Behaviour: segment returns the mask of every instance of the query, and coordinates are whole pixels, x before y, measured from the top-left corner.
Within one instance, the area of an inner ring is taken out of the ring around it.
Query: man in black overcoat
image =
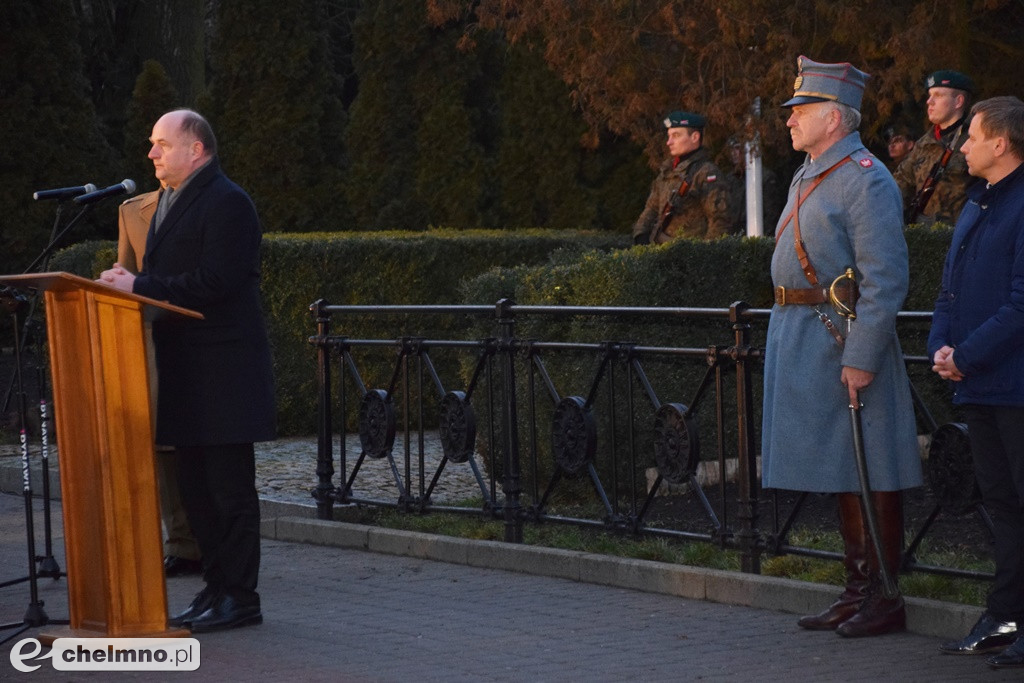
[[[202,116],[192,110],[176,110],[163,115],[153,127],[149,156],[164,188],[149,231],[142,272],[136,276],[118,264],[101,274],[100,281],[119,289],[201,312],[204,320],[155,322],[153,332],[159,380],[158,388],[156,442],[176,447],[179,460],[179,480],[188,517],[202,552],[206,585],[186,610],[169,619],[169,626],[187,626],[194,632],[207,632],[262,622],[257,584],[260,554],[258,495],[256,491],[253,442],[274,439],[276,431],[271,356],[259,294],[261,227],[250,196],[221,172],[213,130]]]

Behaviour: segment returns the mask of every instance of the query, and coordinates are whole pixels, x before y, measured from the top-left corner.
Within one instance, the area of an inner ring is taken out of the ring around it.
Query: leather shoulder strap
[[[782,223],[776,235],[777,241],[791,220],[794,225],[794,235],[795,247],[800,264],[806,278],[812,286],[819,286],[819,282],[814,268],[810,261],[800,233],[799,222],[799,210],[801,205],[814,190],[835,170],[851,160],[851,156],[847,155],[820,174],[805,191],[801,192],[799,186],[794,207]]]

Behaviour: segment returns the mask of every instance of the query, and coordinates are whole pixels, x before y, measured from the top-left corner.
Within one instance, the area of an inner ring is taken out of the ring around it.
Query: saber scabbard
[[[860,411],[863,406],[858,392],[855,403],[849,405],[853,440],[853,449],[861,491],[862,510],[871,540],[875,550],[882,586],[883,594],[886,599],[893,599],[899,596],[898,587],[885,561],[882,542],[872,495],[864,445],[862,420]],[[829,298],[834,308],[847,322],[848,335],[852,321],[857,318],[854,307],[856,300],[856,284],[854,272],[849,266],[845,272],[834,280],[829,289]],[[841,295],[839,289],[846,280],[846,296]]]
[[[863,439],[863,431],[860,411],[862,407],[858,393],[856,405],[849,405],[853,438],[854,453],[861,490],[862,509],[866,523],[875,551],[882,583],[883,594],[886,599],[895,599],[899,594],[898,587],[885,561],[885,557],[870,485]]]

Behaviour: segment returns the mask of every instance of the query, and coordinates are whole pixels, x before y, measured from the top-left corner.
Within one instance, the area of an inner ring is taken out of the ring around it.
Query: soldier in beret
[[[967,75],[951,70],[939,70],[926,77],[927,99],[927,115],[932,127],[916,141],[914,148],[898,166],[894,175],[902,193],[907,224],[918,223],[928,225],[938,222],[954,224],[966,200],[966,188],[970,181],[964,156],[960,148],[966,141],[968,126],[967,116],[971,98],[977,93],[973,82]],[[919,195],[933,175],[934,191],[926,202]]]
[[[899,190],[887,168],[865,148],[858,133],[861,100],[868,75],[848,63],[822,64],[800,56],[794,97],[782,105],[790,109],[789,126],[794,149],[808,154],[795,173],[778,226],[771,270],[775,293],[765,352],[762,452],[763,487],[836,494],[847,584],[839,599],[822,613],[798,620],[803,629],[832,630],[845,637],[880,635],[905,628],[905,607],[900,595],[887,596],[882,589],[882,561],[893,577],[899,568],[903,539],[901,490],[923,484],[913,407],[895,321],[908,289],[909,271]],[[856,408],[861,416],[865,459],[872,493],[864,502],[854,447],[850,408]],[[855,309],[855,320],[841,318],[828,297],[833,282],[846,285],[839,291],[845,306]],[[877,515],[882,558],[877,557],[863,505],[869,503]],[[843,277],[849,267],[856,286]]]
[[[887,147],[887,152],[892,162],[891,168],[895,169],[909,154],[915,148],[915,141],[911,135],[910,128],[904,123],[900,122],[896,122],[886,128],[884,132],[884,137]]]
[[[633,228],[632,233],[635,244],[663,243],[682,236],[700,239],[713,239],[737,230],[739,204],[734,189],[711,159],[703,144],[705,117],[696,113],[673,110],[662,120],[667,133],[667,144],[671,157],[662,167],[654,180],[644,209]]]

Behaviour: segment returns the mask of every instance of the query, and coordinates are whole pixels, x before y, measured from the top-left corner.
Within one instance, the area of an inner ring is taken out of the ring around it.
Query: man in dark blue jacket
[[[200,545],[206,586],[187,609],[169,620],[169,626],[187,626],[197,633],[260,623],[262,619],[257,583],[260,556],[259,501],[255,486],[254,442],[274,439],[276,430],[271,356],[259,294],[261,228],[255,208],[249,196],[219,168],[215,136],[207,121],[193,110],[175,110],[164,115],[153,126],[150,155],[157,179],[164,185],[148,234],[142,271],[137,277],[119,264],[101,274],[101,281],[117,288],[201,312],[205,319],[185,322],[154,322],[153,332],[159,381],[156,442],[175,447],[179,463],[179,482],[189,522]]]
[[[995,529],[995,578],[983,616],[964,639],[940,645],[941,651],[951,654],[976,654],[1006,650],[986,660],[992,667],[1024,667],[1024,572],[1024,162],[1024,102],[1015,97],[997,97],[975,104],[967,142],[962,146],[970,175],[983,179],[968,189],[968,201],[958,219],[945,264],[941,289],[936,305],[928,344],[934,372],[954,383],[953,403],[962,406],[967,423],[978,484]]]

